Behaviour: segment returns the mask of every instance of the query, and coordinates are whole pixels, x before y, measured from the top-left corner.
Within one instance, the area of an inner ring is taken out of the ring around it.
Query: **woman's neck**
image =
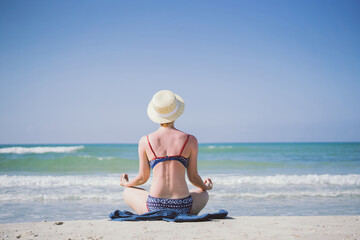
[[[175,129],[174,122],[169,122],[171,123],[166,123],[160,124],[160,129],[164,128],[167,129]]]

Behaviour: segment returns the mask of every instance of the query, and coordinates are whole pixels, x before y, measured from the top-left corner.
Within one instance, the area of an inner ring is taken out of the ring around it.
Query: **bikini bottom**
[[[159,198],[153,197],[149,195],[146,202],[148,211],[151,212],[151,211],[167,209],[174,210],[183,213],[190,213],[192,207],[193,201],[193,200],[190,194],[187,198],[179,199],[175,199]]]

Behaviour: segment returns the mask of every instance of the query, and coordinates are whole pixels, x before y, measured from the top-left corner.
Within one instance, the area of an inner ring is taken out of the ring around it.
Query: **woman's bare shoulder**
[[[159,134],[158,135],[158,131],[152,131],[154,132],[150,132],[146,134],[146,135],[141,138],[142,139],[147,142],[148,137],[150,139],[152,139],[157,138]]]
[[[146,139],[146,136],[142,136],[139,140],[138,145],[140,146],[144,144],[144,140]]]
[[[146,146],[148,144],[148,140],[147,139],[148,135],[144,135],[146,136],[142,136],[139,141],[139,146]]]
[[[195,146],[199,145],[198,144],[197,138],[193,135],[189,134],[188,133],[189,137],[188,144]]]

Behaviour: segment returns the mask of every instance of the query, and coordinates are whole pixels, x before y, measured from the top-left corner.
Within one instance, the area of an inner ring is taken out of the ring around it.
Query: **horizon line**
[[[199,145],[204,144],[272,144],[293,143],[300,143],[298,144],[305,143],[360,143],[360,141],[251,141],[247,142],[243,141],[245,142],[199,142]],[[100,142],[88,143],[73,143],[63,143],[59,142],[61,143],[0,143],[0,145],[104,145],[109,144],[130,145],[136,145],[139,143],[123,143],[117,142],[119,143],[113,142],[106,142],[98,143]]]

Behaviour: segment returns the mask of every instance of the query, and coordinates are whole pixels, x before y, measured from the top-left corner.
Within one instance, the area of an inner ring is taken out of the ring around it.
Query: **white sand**
[[[360,216],[289,216],[284,217],[234,217],[233,219],[215,220],[207,222],[191,223],[170,223],[162,221],[124,222],[101,220],[66,221],[61,225],[56,225],[52,222],[18,223],[0,224],[0,239],[97,239],[209,239],[314,239],[338,240],[343,239],[360,239]]]

